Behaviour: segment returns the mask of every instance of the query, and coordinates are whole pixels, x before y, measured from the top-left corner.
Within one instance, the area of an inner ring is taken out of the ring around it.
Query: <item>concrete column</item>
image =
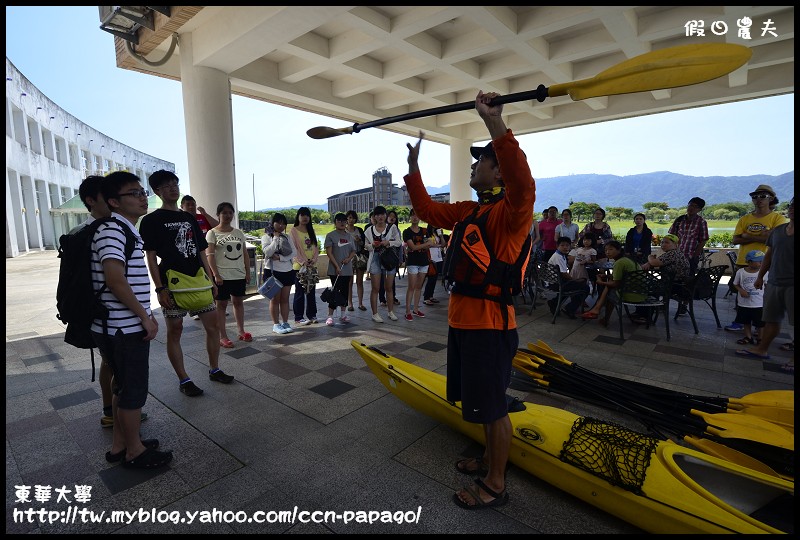
[[[180,43],[180,62],[189,173],[190,178],[180,181],[191,180],[191,194],[196,200],[198,206],[203,206],[209,214],[215,215],[217,205],[222,201],[231,202],[238,212],[234,159],[231,98],[229,78],[226,73],[212,68],[194,66],[192,47],[192,34],[181,34]],[[187,193],[186,188],[182,188],[182,193]],[[234,227],[239,222],[235,218]]]
[[[464,201],[472,199],[473,191],[469,186],[470,174],[471,172],[470,167],[473,161],[469,150],[472,145],[472,141],[458,139],[450,143],[450,202]]]

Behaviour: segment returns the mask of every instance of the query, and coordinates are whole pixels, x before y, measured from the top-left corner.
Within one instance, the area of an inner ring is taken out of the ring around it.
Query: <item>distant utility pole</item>
[[[255,189],[255,175],[253,172],[253,177],[252,184],[253,194],[254,214],[253,219],[257,219],[255,217],[256,208]]]

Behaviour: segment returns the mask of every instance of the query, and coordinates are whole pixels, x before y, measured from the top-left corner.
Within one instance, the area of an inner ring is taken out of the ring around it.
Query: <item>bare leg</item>
[[[281,322],[279,314],[280,308],[282,307],[281,303],[283,292],[286,287],[281,289],[280,293],[276,295],[271,299],[269,304],[270,308],[270,314],[272,318],[274,324],[280,324]]]
[[[280,294],[275,296],[280,298],[280,314],[282,317],[284,322],[288,322],[289,316],[289,299],[291,291],[291,286],[286,286],[281,289]],[[280,322],[277,316],[272,317],[278,322]]]
[[[180,342],[183,328],[183,318],[165,318],[167,330],[167,352],[169,360],[179,379],[181,381],[189,377],[184,366],[184,360]],[[218,344],[218,339],[216,336],[215,340]]]
[[[358,299],[359,306],[363,306],[364,284],[364,270],[358,270],[356,277],[356,283]]]
[[[380,278],[381,274],[373,274],[371,277],[370,305],[373,315],[377,314],[378,302],[378,297],[380,285]]]
[[[486,448],[483,459],[489,468],[487,475],[483,481],[491,489],[499,494],[505,490],[505,469],[507,464],[510,449],[512,428],[509,416],[505,415],[504,417],[484,426],[486,437]],[[473,506],[476,502],[466,490],[462,489],[456,493],[462,501]],[[491,502],[493,497],[481,489],[480,496],[484,502]]]
[[[216,300],[216,308],[215,312],[217,324],[219,331],[219,339],[224,340],[229,340],[226,329],[226,313],[228,302],[227,300]]]
[[[218,336],[217,319],[216,310],[213,312],[205,312],[200,314],[200,320],[204,327],[206,335],[206,347],[208,355],[209,365],[212,370],[218,368],[219,360],[219,355],[220,345]]]
[[[770,322],[766,322],[761,332],[761,338],[758,344],[749,350],[752,352],[763,356],[768,354],[769,347],[780,331],[781,323]]]
[[[393,273],[386,273],[385,283],[388,312],[394,312],[394,281],[395,277]]]
[[[232,296],[233,309],[234,317],[237,327],[238,335],[241,335],[245,333],[244,324],[244,314],[243,297],[236,296]]]

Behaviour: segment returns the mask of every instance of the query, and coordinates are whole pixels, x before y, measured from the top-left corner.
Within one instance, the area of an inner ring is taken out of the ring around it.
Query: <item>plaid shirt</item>
[[[693,219],[688,217],[688,215],[684,215],[677,218],[670,228],[667,234],[674,234],[678,236],[679,240],[679,250],[689,259],[697,256],[696,252],[699,242],[708,242],[709,236],[708,229],[706,220],[699,215],[695,215]]]

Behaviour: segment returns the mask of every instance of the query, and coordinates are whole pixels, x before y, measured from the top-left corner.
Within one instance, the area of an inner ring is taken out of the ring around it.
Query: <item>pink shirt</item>
[[[549,219],[545,219],[539,222],[539,228],[542,241],[541,248],[546,251],[554,250],[557,249],[557,243],[555,239],[555,230],[558,225],[562,223],[562,220],[558,219],[551,221]]]

